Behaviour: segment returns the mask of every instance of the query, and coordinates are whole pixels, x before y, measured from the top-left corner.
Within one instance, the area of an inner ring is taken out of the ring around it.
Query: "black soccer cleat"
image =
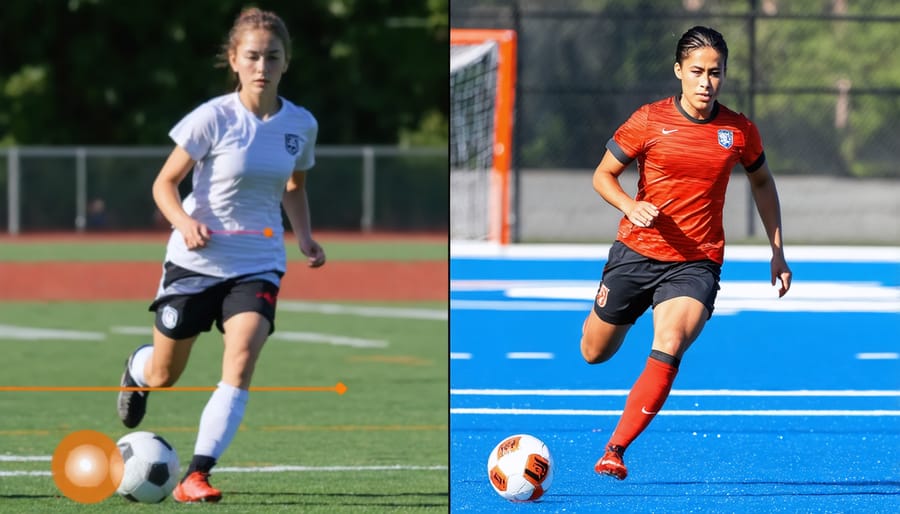
[[[120,391],[118,395],[117,406],[119,417],[127,428],[134,428],[138,426],[145,415],[147,399],[150,391]],[[135,354],[142,348],[149,345],[143,345],[133,352],[126,361],[125,370],[121,378],[120,387],[140,387],[133,378],[130,373],[130,368],[131,362]]]

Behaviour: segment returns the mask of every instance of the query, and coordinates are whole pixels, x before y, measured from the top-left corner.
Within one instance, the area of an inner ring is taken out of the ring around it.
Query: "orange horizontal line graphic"
[[[173,392],[211,392],[215,390],[216,386],[184,386],[162,387],[133,387],[111,386],[0,386],[0,392],[154,392],[158,391]],[[253,386],[249,387],[249,392],[336,392],[340,395],[344,394],[348,388],[341,382],[333,386]]]

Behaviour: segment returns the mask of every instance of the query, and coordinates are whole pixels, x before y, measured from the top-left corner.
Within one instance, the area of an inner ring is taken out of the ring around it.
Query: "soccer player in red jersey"
[[[711,28],[696,26],[685,32],[676,46],[674,74],[682,82],[680,95],[642,106],[614,133],[593,176],[593,186],[604,200],[624,213],[604,270],[595,303],[584,324],[580,350],[587,363],[596,364],[610,359],[621,346],[630,327],[652,305],[654,336],[646,366],[629,393],[624,411],[594,471],[623,479],[627,476],[623,452],[650,423],[669,395],[682,356],[701,331],[713,311],[724,253],[723,209],[727,184],[733,167],[739,163],[745,170],[772,250],[771,284],[780,281],[779,298],[790,289],[792,274],[784,258],[779,199],[756,126],[743,115],[730,110],[716,101],[726,75],[728,48],[722,35]],[[620,186],[618,176],[636,159],[639,172],[638,192],[633,199]]]

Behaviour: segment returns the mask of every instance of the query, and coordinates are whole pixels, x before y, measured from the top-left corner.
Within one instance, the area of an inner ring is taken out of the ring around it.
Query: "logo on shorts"
[[[596,299],[597,306],[601,308],[605,307],[608,297],[609,290],[605,284],[601,284],[601,286],[597,294]]]
[[[732,148],[733,142],[733,133],[731,130],[723,129],[719,129],[717,135],[718,133],[718,142],[723,148],[728,149]]]
[[[299,151],[300,143],[298,135],[294,134],[285,134],[285,147],[288,152],[292,155],[296,155]]]
[[[175,328],[178,323],[179,319],[179,315],[178,311],[174,308],[168,305],[163,308],[161,315],[161,321],[164,327],[170,329]]]
[[[259,292],[261,293],[256,293],[256,297],[263,299],[270,305],[274,307],[276,304],[277,298],[277,294],[273,294],[269,292]]]

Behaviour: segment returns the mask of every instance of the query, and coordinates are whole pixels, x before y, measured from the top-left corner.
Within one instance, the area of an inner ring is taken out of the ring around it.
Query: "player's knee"
[[[608,347],[592,342],[588,335],[583,335],[581,341],[581,351],[583,359],[589,364],[597,364],[605,362],[612,357],[613,353],[608,351]]]
[[[689,338],[683,333],[675,331],[658,334],[654,337],[653,348],[669,355],[678,355],[684,351],[689,346],[691,342]]]
[[[582,355],[587,364],[600,364],[605,362],[609,360],[612,356],[601,352],[587,352],[583,350]]]

